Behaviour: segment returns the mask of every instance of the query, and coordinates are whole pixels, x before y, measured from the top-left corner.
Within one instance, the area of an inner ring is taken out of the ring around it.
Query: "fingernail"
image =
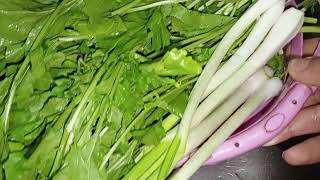
[[[289,65],[289,69],[296,71],[304,71],[308,68],[310,61],[310,59],[294,59],[290,61]]]
[[[283,154],[281,155],[283,160],[287,162],[288,163],[289,163],[287,159],[288,159],[287,156],[287,152],[285,151],[281,153]]]
[[[264,145],[262,146],[266,147],[273,146],[277,144],[277,140],[275,139],[274,139],[270,141]]]

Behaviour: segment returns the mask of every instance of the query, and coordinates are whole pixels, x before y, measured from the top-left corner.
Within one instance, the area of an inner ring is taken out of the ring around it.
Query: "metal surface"
[[[227,161],[215,166],[207,166],[200,169],[190,180],[320,180],[320,164],[309,166],[298,167],[294,167],[289,165],[283,160],[281,156],[282,152],[279,148],[275,147],[271,147],[267,148],[262,148],[255,150],[237,158]]]

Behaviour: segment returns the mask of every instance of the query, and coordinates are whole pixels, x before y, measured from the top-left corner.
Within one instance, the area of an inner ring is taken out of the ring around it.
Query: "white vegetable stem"
[[[267,11],[262,16],[257,23],[243,44],[234,54],[216,73],[212,78],[207,88],[202,97],[202,100],[206,98],[210,94],[222,83],[229,77],[244,64],[244,63],[252,54],[258,47],[264,39],[272,27],[276,22],[283,12],[285,7],[285,0],[281,0]]]
[[[225,124],[222,125],[208,140],[191,158],[172,178],[174,180],[184,180],[189,178],[193,175],[196,170],[200,168],[202,164],[206,161],[219,145],[223,143],[243,122],[258,106],[267,100],[271,98],[276,96],[280,91],[282,87],[282,81],[278,78],[273,78],[267,81],[264,86],[257,91],[257,93],[250,97],[247,102],[228,119]]]
[[[213,54],[199,78],[190,96],[189,102],[187,106],[179,127],[179,133],[181,140],[180,152],[183,153],[189,132],[189,130],[194,113],[200,102],[203,94],[210,80],[215,73],[222,60],[232,45],[255,20],[262,14],[280,0],[259,0],[248,10],[242,16],[228,32],[224,37]]]
[[[232,96],[227,99],[225,103],[220,106],[214,111],[204,120],[200,124],[195,127],[191,129],[189,136],[187,145],[186,154],[189,154],[193,150],[203,143],[221,124],[237,110],[237,108],[241,106],[248,98],[251,95],[264,84],[267,80],[273,76],[273,71],[270,67],[265,67],[258,71],[243,84]]]
[[[274,26],[264,41],[260,46],[242,67],[228,79],[222,84],[212,93],[205,99],[198,108],[196,113],[194,116],[198,119],[204,119],[225,100],[238,88],[253,74],[262,67],[279,51],[297,34],[302,26],[304,18],[304,13],[298,10],[292,8],[285,11]]]
[[[212,111],[211,115],[204,119],[199,119],[199,116],[194,116],[191,127],[191,131],[188,138],[187,147],[186,151],[184,155],[188,154],[193,147],[199,146],[195,144],[201,143],[205,140],[201,140],[204,136],[209,137],[212,133],[218,124],[221,125],[220,121],[223,121],[231,115],[239,106],[245,102],[249,95],[253,93],[269,78],[273,76],[273,71],[270,67],[266,66],[264,68],[258,71],[241,86],[234,95],[229,98],[223,105],[213,112]],[[165,138],[163,138],[162,142],[167,141],[171,141],[175,136],[177,132],[178,127],[175,127],[168,132]],[[207,134],[211,131],[211,132],[208,136]],[[201,129],[202,126],[205,129]],[[202,132],[199,135],[198,132]]]

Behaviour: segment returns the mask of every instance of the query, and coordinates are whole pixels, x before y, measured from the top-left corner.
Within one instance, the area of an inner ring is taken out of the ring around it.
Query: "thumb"
[[[320,61],[319,59],[315,59],[307,58],[305,59],[295,59],[290,61],[289,64],[289,72],[292,77],[296,80],[303,83],[310,85],[316,85],[314,86],[320,85]]]

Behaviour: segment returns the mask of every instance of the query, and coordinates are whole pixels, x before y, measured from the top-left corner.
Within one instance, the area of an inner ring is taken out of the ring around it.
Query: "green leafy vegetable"
[[[148,64],[145,64],[141,65],[141,68],[146,71],[154,73],[160,75],[168,76],[185,75],[195,75],[200,73],[202,69],[201,65],[192,59],[192,57],[188,56],[187,55],[187,51],[183,50],[173,49],[172,50],[166,53],[160,61]]]
[[[168,163],[164,156],[172,141],[162,143],[177,126],[186,108],[192,88],[221,39],[254,1],[246,1],[241,4],[234,0],[224,0],[222,6],[218,7],[216,2],[206,5],[210,1],[198,1],[193,4],[186,1],[167,0],[163,1],[148,0],[20,0],[0,0],[0,140],[0,179],[102,179],[115,180],[128,178],[137,179],[150,176],[157,177],[162,162]],[[281,76],[282,58],[275,58],[269,65]],[[244,33],[243,37],[230,50],[231,55],[249,34]],[[166,176],[166,170],[161,170],[160,177]],[[179,139],[175,139],[172,145],[179,145]],[[231,9],[225,6],[229,3],[233,3]]]

